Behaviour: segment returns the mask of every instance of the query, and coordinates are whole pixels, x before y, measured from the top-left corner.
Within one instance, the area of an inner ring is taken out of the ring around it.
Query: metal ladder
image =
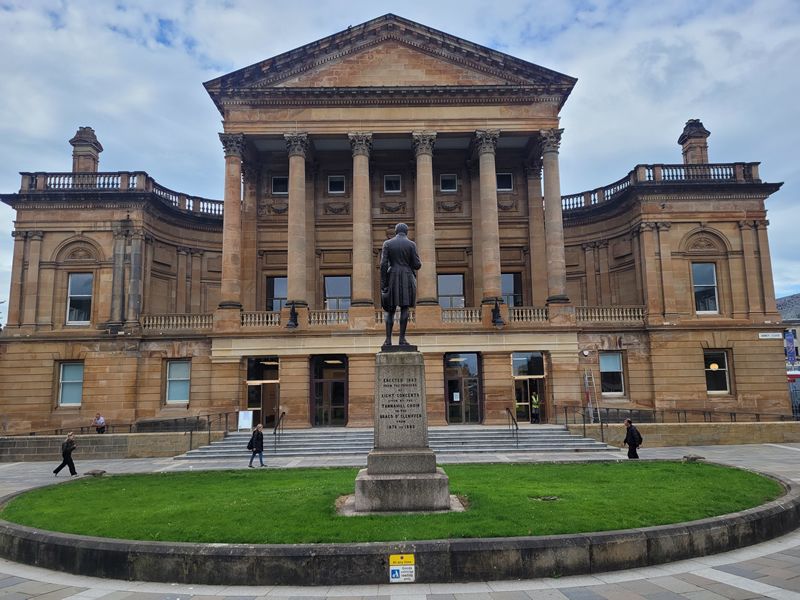
[[[586,409],[589,422],[593,424],[595,423],[595,417],[602,429],[602,423],[600,409],[598,404],[596,384],[593,372],[591,368],[586,368],[584,371],[583,384],[584,382],[584,393],[586,400]]]

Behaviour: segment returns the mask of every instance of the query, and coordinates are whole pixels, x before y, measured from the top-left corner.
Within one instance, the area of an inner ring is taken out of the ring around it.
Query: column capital
[[[754,223],[756,227],[756,229],[765,229],[767,228],[769,224],[769,220],[765,219],[761,219],[763,220],[755,220]]]
[[[659,231],[669,231],[671,228],[671,222],[658,222],[657,221],[656,226]]]
[[[244,134],[238,133],[219,133],[219,137],[224,149],[224,154],[226,158],[232,156],[241,158],[243,156],[245,147],[245,138]]]
[[[366,132],[352,132],[348,134],[353,156],[361,155],[369,157],[370,155],[372,144],[372,133]]]
[[[644,232],[648,231],[652,231],[656,228],[656,224],[652,222],[643,222],[639,224],[639,231]]]
[[[495,154],[497,142],[501,130],[495,129],[493,130],[476,130],[476,136],[477,150],[479,155],[481,154],[488,153]]]
[[[306,157],[309,145],[308,134],[306,133],[288,133],[283,135],[286,143],[287,151],[289,156],[300,156],[304,158]]]
[[[608,247],[609,245],[609,240],[605,239],[606,240],[600,240],[596,242],[596,245],[598,249],[603,249]]]
[[[542,176],[542,170],[543,162],[541,158],[536,158],[531,160],[524,165],[525,174],[528,179],[541,180]]]
[[[28,237],[33,241],[40,241],[43,239],[44,233],[43,231],[29,231],[28,233]]]
[[[540,130],[540,135],[542,139],[542,143],[543,153],[552,152],[558,152],[562,136],[564,129],[555,129]]]
[[[12,237],[17,241],[24,241],[28,236],[28,232],[26,231],[21,231],[15,230],[11,232]]]
[[[412,142],[415,154],[415,156],[426,155],[432,155],[433,153],[437,132],[417,131],[419,132],[412,132]]]
[[[242,176],[245,182],[255,181],[258,175],[259,169],[259,164],[255,161],[245,159],[242,164]]]

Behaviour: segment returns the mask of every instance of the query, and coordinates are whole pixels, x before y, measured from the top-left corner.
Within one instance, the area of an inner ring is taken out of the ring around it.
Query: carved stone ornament
[[[33,241],[40,241],[43,239],[44,233],[43,231],[32,231],[28,232],[28,237]]]
[[[24,241],[29,233],[26,231],[16,231],[16,230],[11,232],[12,237],[17,241]]]
[[[669,222],[658,222],[657,224],[656,222],[657,229],[660,231],[668,231],[671,229],[671,225],[673,225]]]
[[[528,179],[541,180],[542,176],[542,169],[543,163],[540,157],[532,160],[524,166],[526,176]]]
[[[718,249],[717,246],[712,239],[707,236],[703,235],[698,235],[690,242],[689,246],[689,250],[698,251],[714,251]]]
[[[369,157],[370,155],[372,144],[372,134],[365,132],[355,132],[353,133],[348,133],[348,136],[350,143],[353,156],[361,155]]]
[[[476,133],[476,141],[478,154],[490,153],[493,154],[496,152],[496,147],[500,132],[499,130],[478,130]]]
[[[542,139],[542,148],[543,152],[558,152],[560,147],[561,137],[563,133],[564,129],[549,129],[547,130],[540,130],[540,135]]]
[[[432,155],[433,153],[436,137],[436,132],[412,132],[412,142],[415,154],[415,156],[424,155]]]
[[[259,164],[251,160],[245,160],[242,164],[242,175],[243,179],[246,184],[254,184],[257,180],[259,172]]]
[[[738,223],[739,228],[743,230],[746,229],[755,229],[757,226],[755,221],[740,220]]]
[[[245,142],[245,138],[244,134],[238,133],[239,134],[229,133],[219,133],[219,137],[223,147],[225,157],[233,156],[241,158],[244,154]]]
[[[649,231],[653,231],[656,227],[655,223],[649,222],[642,222],[644,223],[640,223],[639,227],[640,231],[644,232]]]
[[[451,201],[453,202],[445,201],[441,201],[437,203],[437,208],[438,212],[462,212],[462,201]]]
[[[387,202],[385,203],[381,203],[380,208],[382,214],[391,214],[406,213],[406,202],[397,202],[391,203]]]
[[[308,135],[305,133],[294,133],[292,134],[285,134],[284,138],[286,142],[287,152],[289,156],[301,156],[305,159],[309,145]]]
[[[350,207],[348,203],[340,202],[330,202],[323,205],[323,210],[324,214],[329,215],[350,215]]]
[[[268,207],[271,213],[280,215],[288,213],[288,204],[270,204]]]
[[[509,201],[503,202],[498,199],[497,206],[499,211],[503,211],[507,212],[516,210],[516,198],[513,198]]]
[[[76,261],[84,261],[93,259],[93,255],[86,248],[82,247],[78,247],[71,251],[65,260]]]

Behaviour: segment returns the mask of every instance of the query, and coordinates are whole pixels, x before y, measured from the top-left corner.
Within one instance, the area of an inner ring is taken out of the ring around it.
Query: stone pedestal
[[[446,474],[436,466],[435,454],[428,446],[427,421],[423,357],[420,352],[382,352],[376,355],[374,429],[374,447],[368,456],[368,467],[359,472],[355,486],[355,512],[448,510],[450,506],[449,480]]]

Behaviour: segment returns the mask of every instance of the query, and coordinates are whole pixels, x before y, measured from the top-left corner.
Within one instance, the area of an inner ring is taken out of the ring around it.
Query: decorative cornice
[[[304,158],[306,157],[309,146],[308,133],[288,133],[283,135],[286,142],[287,151],[289,156],[300,156]]]
[[[415,154],[415,156],[426,155],[433,155],[437,132],[418,131],[420,132],[412,132],[412,142]]]
[[[485,153],[495,154],[497,142],[501,131],[494,129],[496,130],[480,130],[476,131],[476,143],[478,156]]]
[[[542,149],[543,153],[552,152],[558,152],[560,147],[561,137],[563,133],[564,129],[554,129],[540,130],[540,135],[542,139]]]
[[[366,132],[353,132],[348,134],[348,139],[349,139],[353,156],[365,156],[369,158],[372,146],[372,133]]]
[[[219,133],[219,137],[223,147],[225,157],[235,157],[242,158],[245,147],[245,138],[244,134],[238,133]]]

